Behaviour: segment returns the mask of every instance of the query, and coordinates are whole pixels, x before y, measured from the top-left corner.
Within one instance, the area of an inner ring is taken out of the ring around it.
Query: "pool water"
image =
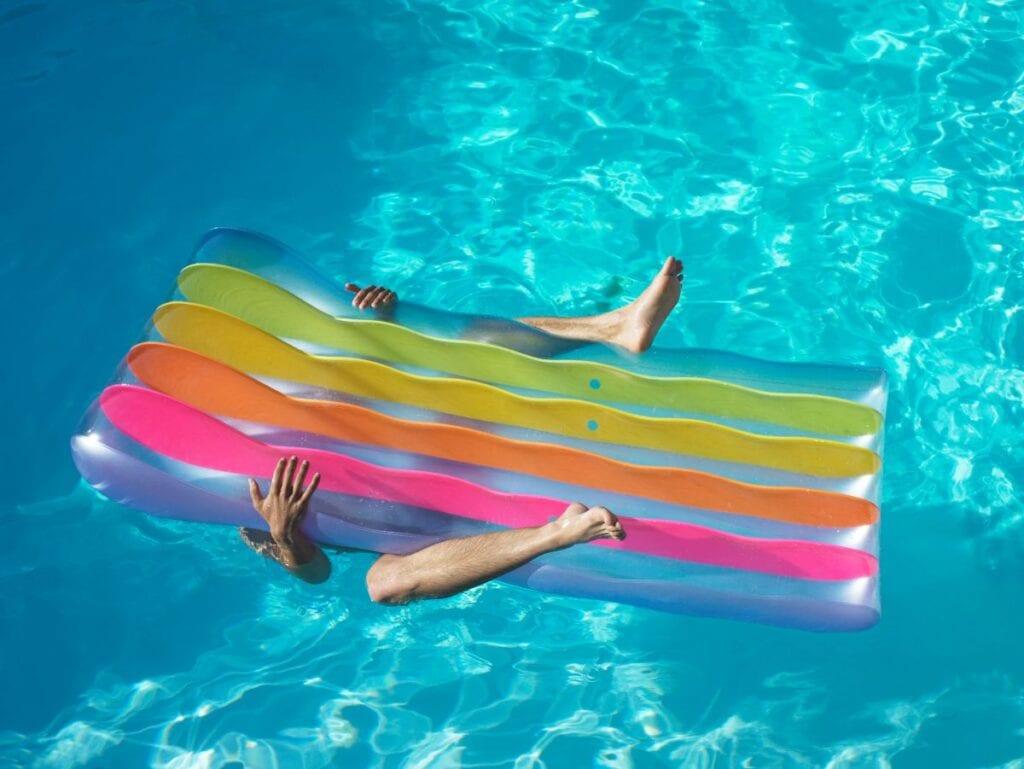
[[[0,1],[0,214],[4,495],[0,507],[0,766],[199,769],[353,767],[1009,767],[1024,767],[1024,452],[1019,445],[1024,407],[1023,6],[1014,0],[910,3],[811,0],[674,2],[252,1],[83,3],[75,0]],[[340,279],[385,283],[407,299],[472,313],[595,313],[633,298],[668,252],[686,261],[684,299],[659,339],[666,346],[712,346],[772,359],[885,364],[891,376],[882,516],[882,622],[863,634],[827,635],[684,617],[488,585],[451,599],[394,609],[371,604],[362,583],[371,555],[336,555],[330,582],[306,587],[249,553],[232,530],[162,521],[104,502],[77,480],[66,440],[206,229],[223,224],[257,229],[294,245]]]

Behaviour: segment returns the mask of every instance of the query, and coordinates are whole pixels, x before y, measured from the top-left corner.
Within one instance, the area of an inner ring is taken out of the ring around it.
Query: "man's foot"
[[[567,547],[601,538],[624,539],[626,535],[616,516],[603,507],[588,507],[580,503],[572,503],[561,516],[550,524],[560,547]]]
[[[680,297],[683,278],[683,265],[681,261],[670,256],[666,260],[662,268],[642,294],[634,302],[614,312],[618,317],[620,328],[613,338],[613,342],[633,352],[642,352],[649,349],[665,320],[677,303]]]

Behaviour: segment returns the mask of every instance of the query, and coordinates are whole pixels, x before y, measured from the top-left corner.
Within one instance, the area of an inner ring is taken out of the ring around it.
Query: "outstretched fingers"
[[[252,502],[255,508],[259,510],[262,505],[264,498],[260,490],[258,483],[255,478],[249,478],[249,490]]]
[[[287,460],[284,471],[283,478],[283,482],[279,490],[279,493],[283,501],[289,501],[293,495],[295,470],[296,469],[297,459],[293,454]]]
[[[292,485],[290,497],[296,501],[301,497],[305,480],[309,467],[309,462],[305,459],[299,466],[298,472]]]
[[[283,457],[277,462],[268,492],[267,497],[275,497],[285,504],[299,505],[307,502],[320,479],[319,473],[315,474],[310,486],[303,488],[309,469],[309,461],[304,459],[300,464],[296,455],[288,457]],[[258,484],[255,479],[250,479],[250,494],[254,503],[260,503],[265,499],[260,492]]]
[[[268,496],[272,497],[276,497],[280,496],[285,468],[287,460],[283,456],[277,463],[268,490]]]
[[[302,493],[297,503],[305,509],[309,501],[319,484],[321,477],[319,473],[314,473],[310,483]]]
[[[301,492],[293,503],[294,515],[291,521],[291,529],[293,532],[297,530],[308,513],[308,505],[309,501],[319,484],[320,478],[320,473],[315,473],[309,485],[305,490]]]

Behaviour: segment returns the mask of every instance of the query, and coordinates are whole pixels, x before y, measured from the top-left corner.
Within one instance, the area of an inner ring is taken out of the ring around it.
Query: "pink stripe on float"
[[[99,402],[104,413],[117,428],[148,448],[179,461],[219,471],[269,479],[280,456],[293,455],[309,461],[313,469],[321,474],[321,488],[335,492],[405,504],[512,528],[542,525],[563,512],[569,502],[540,496],[499,492],[461,479],[435,473],[382,467],[326,451],[264,444],[241,433],[213,417],[161,393],[132,385],[114,385],[103,391]],[[618,516],[627,534],[626,541],[596,540],[590,544],[697,563],[807,579],[844,580],[874,575],[878,571],[876,557],[852,548],[805,541],[759,539],[735,535],[688,523]]]

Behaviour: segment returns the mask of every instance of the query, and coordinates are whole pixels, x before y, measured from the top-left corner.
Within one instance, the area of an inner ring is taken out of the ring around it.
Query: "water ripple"
[[[344,138],[375,181],[345,238],[312,225],[302,236],[334,273],[355,264],[410,299],[468,312],[597,312],[633,298],[668,251],[687,261],[686,297],[663,337],[670,343],[720,347],[765,357],[884,363],[892,375],[883,520],[884,620],[870,635],[838,640],[659,615],[490,585],[449,600],[385,611],[370,604],[361,585],[368,556],[339,557],[328,589],[310,590],[239,554],[237,541],[219,531],[146,520],[79,493],[18,511],[3,569],[6,621],[29,615],[28,594],[44,607],[56,605],[71,581],[94,586],[63,618],[72,629],[47,641],[46,653],[85,660],[87,679],[66,686],[83,694],[36,734],[0,733],[0,766],[231,769],[238,767],[448,767],[909,766],[1019,766],[1024,749],[1019,587],[1024,559],[1024,449],[1024,265],[1022,19],[1018,2],[859,3],[728,0],[681,2],[406,0],[353,6],[394,69],[393,85]],[[51,49],[14,57],[4,88],[32,88],[42,74],[72,64],[77,47],[57,34]],[[262,51],[224,28],[232,13],[218,6],[188,17],[211,41],[257,55]],[[130,639],[100,640],[96,618],[150,644],[159,663],[128,665]],[[5,11],[6,27],[34,24],[48,13],[27,3]],[[303,10],[271,4],[260,23],[302,25]],[[330,98],[325,54],[303,69]],[[141,586],[160,586],[160,601],[138,601]],[[335,5],[312,4],[309,29]],[[27,562],[21,552],[48,553],[46,562]]]

